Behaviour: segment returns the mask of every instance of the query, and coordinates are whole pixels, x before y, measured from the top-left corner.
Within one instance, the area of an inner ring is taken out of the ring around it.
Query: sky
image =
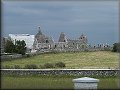
[[[53,38],[55,42],[57,42],[59,38],[60,33],[63,32],[65,33],[67,38],[73,39],[77,39],[79,38],[81,34],[85,34],[87,36],[89,45],[90,44],[94,44],[107,43],[111,45],[116,42],[118,42],[119,20],[119,5],[117,1],[33,1],[15,1],[3,0],[2,3],[2,34],[3,36],[7,36],[10,34],[30,34],[35,35],[38,31],[38,26],[40,26],[43,33],[47,36],[49,36]]]

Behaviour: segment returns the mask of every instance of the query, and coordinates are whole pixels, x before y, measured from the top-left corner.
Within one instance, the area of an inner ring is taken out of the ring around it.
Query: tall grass
[[[74,85],[72,81],[73,79],[81,77],[82,76],[54,76],[56,75],[48,76],[43,76],[39,75],[41,76],[4,76],[0,79],[2,79],[1,81],[2,89],[74,89]],[[103,77],[98,78],[100,77],[96,78],[100,80],[100,82],[98,84],[98,89],[114,89],[118,88],[117,83],[117,79],[119,78],[113,77],[106,77],[102,78]]]

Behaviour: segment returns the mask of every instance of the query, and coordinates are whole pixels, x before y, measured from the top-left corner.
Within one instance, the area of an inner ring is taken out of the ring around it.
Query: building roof
[[[42,32],[40,28],[40,26],[38,32],[35,36],[35,38],[36,38],[38,43],[48,43],[53,42],[52,38],[48,37],[45,36]]]
[[[66,42],[67,40],[65,33],[61,32],[58,42]]]

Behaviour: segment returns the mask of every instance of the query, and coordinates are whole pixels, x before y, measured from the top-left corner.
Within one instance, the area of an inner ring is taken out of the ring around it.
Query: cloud
[[[69,34],[68,36],[70,36],[74,38],[80,34],[81,32],[86,33],[93,39],[93,37],[91,33],[97,33],[96,36],[101,35],[100,37],[102,38],[102,35],[107,35],[103,33],[109,32],[113,32],[114,29],[115,31],[117,26],[119,14],[118,13],[118,2],[106,1],[108,2],[102,1],[104,2],[88,2],[68,1],[60,2],[61,1],[53,2],[46,2],[42,1],[34,2],[24,2],[26,1],[21,2],[17,1],[15,2],[11,1],[7,2],[8,1],[4,2],[3,3],[3,11],[4,29],[5,33],[14,33],[18,32],[25,33],[27,32],[32,34],[36,34],[37,30],[36,30],[36,26],[40,25],[43,29],[46,34],[50,36],[54,36],[56,39],[59,33],[59,32],[63,31]],[[108,40],[113,40],[113,36],[109,33],[112,37]]]

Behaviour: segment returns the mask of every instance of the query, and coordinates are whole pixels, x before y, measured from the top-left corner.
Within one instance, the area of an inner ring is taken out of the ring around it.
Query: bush
[[[14,68],[8,65],[4,65],[6,66],[3,66],[3,68],[8,69]]]
[[[22,55],[22,58],[27,58],[27,57],[26,53],[25,55]]]
[[[25,67],[23,68],[28,69],[38,69],[37,65],[33,64],[29,64],[31,65],[25,65]]]
[[[39,65],[40,70],[41,69],[44,69],[45,68],[44,65]]]
[[[18,65],[15,65],[14,68],[16,69],[20,69],[22,68]]]
[[[55,63],[55,66],[61,68],[65,67],[65,63],[61,62],[57,62],[59,63]]]
[[[120,43],[115,43],[114,42],[112,51],[115,52],[120,52]]]
[[[30,54],[26,54],[27,57],[30,57]]]
[[[1,69],[4,69],[5,67],[6,66],[1,66]]]
[[[44,68],[54,68],[54,65],[50,63],[45,63],[44,66]]]

